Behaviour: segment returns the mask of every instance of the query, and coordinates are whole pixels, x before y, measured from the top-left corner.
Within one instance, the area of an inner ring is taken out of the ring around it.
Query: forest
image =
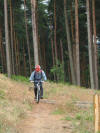
[[[27,77],[29,77],[31,73],[34,69],[35,65],[40,64],[41,68],[45,71],[48,79],[49,80],[57,82],[67,82],[76,85],[94,89],[99,89],[100,83],[99,81],[100,77],[100,27],[100,14],[99,16],[100,8],[100,0],[0,0],[0,73],[7,74],[9,78],[13,75],[21,75]]]

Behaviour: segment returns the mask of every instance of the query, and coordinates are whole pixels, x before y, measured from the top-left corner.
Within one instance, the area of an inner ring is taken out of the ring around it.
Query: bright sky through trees
[[[43,0],[43,3],[46,4],[47,4],[49,0]]]

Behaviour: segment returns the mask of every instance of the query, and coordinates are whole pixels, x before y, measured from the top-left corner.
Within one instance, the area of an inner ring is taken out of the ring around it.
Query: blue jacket
[[[29,79],[31,81],[35,81],[36,82],[44,80],[45,80],[46,82],[47,78],[44,71],[42,70],[39,72],[33,71]],[[39,80],[38,78],[39,76]]]

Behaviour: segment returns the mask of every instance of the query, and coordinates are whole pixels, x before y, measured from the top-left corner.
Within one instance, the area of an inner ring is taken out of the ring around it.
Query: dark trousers
[[[40,97],[43,97],[43,90],[42,83],[40,83]],[[37,90],[36,83],[34,83],[34,90],[35,98],[37,95]]]

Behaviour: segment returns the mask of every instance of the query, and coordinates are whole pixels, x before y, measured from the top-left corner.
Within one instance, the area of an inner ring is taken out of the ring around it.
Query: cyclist
[[[47,78],[44,71],[41,69],[40,65],[36,65],[35,70],[32,72],[29,80],[31,81],[29,82],[34,81],[34,88],[35,100],[37,95],[37,90],[36,85],[39,81],[40,83],[40,98],[43,99],[43,91],[42,82],[40,81],[45,80],[46,82]]]

